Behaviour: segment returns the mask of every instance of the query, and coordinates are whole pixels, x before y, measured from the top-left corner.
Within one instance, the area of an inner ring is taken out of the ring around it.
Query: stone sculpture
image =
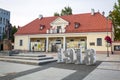
[[[58,58],[57,62],[59,63],[64,62],[64,58],[63,49],[61,48],[59,49],[58,50]]]
[[[64,52],[65,58],[66,56],[65,61],[67,63],[74,63],[74,56],[75,52],[74,49],[70,48],[68,49]]]
[[[11,38],[11,32],[12,34],[11,30],[12,32],[12,26],[8,20],[7,23],[5,27],[6,36],[7,40],[10,40]]]
[[[64,63],[62,62],[69,63],[81,64],[85,63],[87,65],[91,65],[96,63],[96,51],[93,49],[87,49],[84,54],[85,54],[83,62],[82,59],[82,47],[78,48],[80,49],[76,49],[76,51],[72,48],[66,49],[65,52],[62,48],[58,49],[58,61],[56,62],[61,63],[61,62]]]
[[[82,47],[80,47],[80,48],[76,50],[76,60],[75,64],[82,64]]]
[[[92,65],[92,64],[96,63],[96,51],[93,49],[87,49],[85,52],[85,56],[83,62],[87,65]]]

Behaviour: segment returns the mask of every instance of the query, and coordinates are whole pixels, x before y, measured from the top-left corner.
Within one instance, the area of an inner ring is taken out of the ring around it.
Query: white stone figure
[[[85,52],[84,63],[87,65],[91,65],[96,63],[96,51],[93,49],[87,49]]]
[[[90,64],[95,64],[96,62],[96,51],[93,49],[91,49],[91,53],[90,57],[91,59],[90,60]]]
[[[74,60],[75,52],[73,48],[71,48],[67,49],[64,53],[66,58],[65,61],[67,63],[74,63]]]
[[[81,45],[79,49],[77,49],[76,54],[76,60],[75,64],[82,64],[82,48]]]
[[[58,58],[57,62],[60,63],[64,62],[64,57],[63,50],[64,49],[60,48],[58,50]]]

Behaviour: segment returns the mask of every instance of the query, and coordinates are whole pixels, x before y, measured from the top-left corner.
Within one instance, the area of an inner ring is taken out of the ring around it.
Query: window
[[[0,24],[2,24],[2,17],[0,17]]]
[[[2,32],[2,27],[0,27],[0,35]]]
[[[74,24],[75,29],[76,27],[77,29],[80,25],[80,23],[76,22]]]
[[[80,41],[85,41],[85,39],[81,39]]]
[[[20,46],[23,46],[23,40],[20,40],[20,44],[19,42]]]
[[[102,38],[97,38],[97,46],[102,46]]]
[[[59,33],[59,31],[61,28],[61,26],[57,26],[57,33]]]
[[[70,39],[70,41],[74,41],[74,39]]]
[[[56,44],[61,44],[61,40],[56,40]]]
[[[40,40],[37,40],[37,42],[40,42]]]
[[[0,40],[1,42],[2,38],[0,35]]]
[[[44,29],[45,25],[41,25],[40,23],[40,30]]]
[[[3,18],[3,24],[7,23],[5,22],[5,18]]]

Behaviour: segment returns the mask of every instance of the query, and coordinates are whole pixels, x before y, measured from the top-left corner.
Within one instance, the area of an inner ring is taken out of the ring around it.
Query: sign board
[[[114,51],[120,51],[120,45],[114,45]]]

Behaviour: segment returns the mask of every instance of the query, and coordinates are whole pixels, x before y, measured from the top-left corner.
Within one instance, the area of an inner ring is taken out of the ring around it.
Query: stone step
[[[52,59],[54,58],[49,56],[41,57],[33,57],[29,56],[31,57],[27,57],[23,56],[25,57],[21,56],[0,56],[0,58],[6,58],[13,59],[17,59],[30,60],[43,60],[48,59]]]
[[[13,56],[17,56],[28,57],[46,57],[46,55],[44,54],[38,54],[34,53],[36,54],[32,53],[22,53],[18,54],[13,54]]]
[[[4,61],[18,63],[28,64],[35,65],[40,65],[48,63],[58,61],[56,59],[52,59],[40,60],[29,60],[17,59],[5,58],[0,58],[0,61]]]

